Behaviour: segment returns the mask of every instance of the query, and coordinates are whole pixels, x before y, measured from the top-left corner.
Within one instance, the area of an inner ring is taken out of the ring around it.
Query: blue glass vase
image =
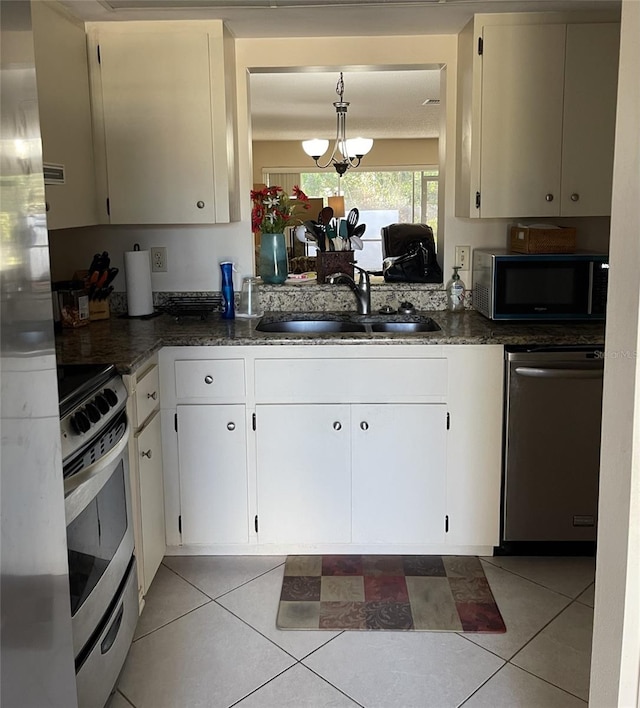
[[[288,275],[288,267],[286,245],[285,238],[283,233],[261,233],[259,268],[260,275],[264,283],[273,284],[280,284],[284,283]]]

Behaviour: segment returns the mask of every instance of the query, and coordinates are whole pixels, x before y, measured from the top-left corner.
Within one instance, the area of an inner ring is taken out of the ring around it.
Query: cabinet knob
[[[570,196],[570,200],[573,202],[578,202],[580,198],[579,194],[577,193],[572,193]]]
[[[363,420],[360,424],[360,428],[364,431],[368,430],[369,429],[369,425],[368,422],[364,421]]]
[[[206,375],[204,379],[205,383],[210,385],[211,384],[213,383],[213,377],[210,375]]]
[[[205,205],[204,201],[201,201],[201,200],[196,203],[197,208],[202,209],[203,209]]]
[[[549,193],[545,195],[545,200],[548,202],[552,202],[554,198],[554,195],[550,193]]]
[[[230,431],[234,431],[236,426],[235,427],[235,423],[231,422],[230,421],[227,425],[227,429]]]
[[[337,431],[341,430],[342,426],[340,422],[338,421],[337,421],[333,423],[333,429]]]
[[[153,458],[152,457],[152,451],[150,448],[149,450],[141,452],[141,457],[146,457],[149,459]]]
[[[157,400],[157,392],[155,391],[151,393],[147,393],[147,398],[155,400]]]
[[[45,203],[45,211],[48,212],[50,211],[50,204],[47,200]]]

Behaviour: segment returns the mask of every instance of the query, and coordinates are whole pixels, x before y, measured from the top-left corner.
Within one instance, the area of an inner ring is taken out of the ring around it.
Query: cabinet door
[[[612,23],[594,24],[571,24],[567,26],[562,163],[562,195],[561,212],[563,216],[585,216],[610,215],[611,205],[619,45],[619,24]]]
[[[177,407],[178,425],[178,450],[183,544],[227,544],[248,542],[248,516],[245,407],[241,405],[187,405]]]
[[[31,5],[39,108],[42,137],[43,162],[63,165],[65,169],[64,184],[45,185],[48,230],[97,224],[95,178],[93,154],[91,112],[85,30],[83,26],[71,21],[55,3],[36,2]]]
[[[488,217],[558,216],[560,208],[560,190],[565,24],[545,25],[486,26],[483,31],[482,82],[480,191],[481,195],[480,216]]]
[[[146,594],[165,553],[166,548],[165,537],[164,496],[160,414],[157,410],[146,426],[136,437],[136,453],[138,464],[139,496],[141,523],[141,540],[142,548],[137,549],[138,567],[142,565],[143,577],[143,593]]]
[[[261,543],[349,543],[351,539],[350,415],[349,405],[261,405],[256,408],[257,422],[257,502],[259,525],[259,539]]]
[[[447,406],[450,417],[450,426],[447,433],[447,513],[450,522],[447,543],[453,546],[479,546],[492,547],[498,545],[500,529],[500,493],[502,462],[504,353],[502,345],[446,345],[443,350],[449,365],[449,386]]]
[[[354,543],[443,543],[445,535],[445,503],[446,481],[445,449],[446,431],[446,406],[437,404],[389,404],[385,405],[358,405],[352,407],[352,530]]]
[[[209,38],[206,32],[161,32],[153,33],[105,33],[100,39],[101,75],[110,218],[112,224],[214,223],[215,219],[211,91],[209,64]]]

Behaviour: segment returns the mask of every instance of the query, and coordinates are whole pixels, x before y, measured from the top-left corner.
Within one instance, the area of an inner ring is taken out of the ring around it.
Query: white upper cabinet
[[[481,111],[482,139],[482,154],[480,174],[481,217],[512,216],[557,216],[560,184],[562,129],[563,74],[565,25],[525,25],[521,26],[490,26],[483,29],[483,91]]]
[[[64,183],[45,184],[48,229],[54,229],[86,226],[97,223],[95,177],[92,143],[92,128],[85,32],[82,24],[68,16],[63,8],[56,3],[43,0],[32,4],[32,15],[38,99],[43,148],[43,162],[64,166]]]
[[[620,26],[615,23],[567,25],[565,75],[561,199],[561,214],[567,216],[610,215],[611,206],[618,68],[619,38]]]
[[[580,216],[607,215],[610,210],[615,118],[619,25],[615,23],[569,24],[564,22],[546,23],[527,14],[528,21],[520,23],[517,15],[478,16],[459,36],[459,102],[456,212],[458,216],[493,218]]]
[[[228,128],[227,110],[234,112],[229,90],[234,80],[232,67],[225,66],[223,23],[129,22],[115,25],[94,24],[88,27],[96,139],[96,160],[98,168],[98,193],[104,209],[102,220],[114,224],[208,224],[230,222],[234,179],[230,172],[229,154],[233,154],[233,131]]]

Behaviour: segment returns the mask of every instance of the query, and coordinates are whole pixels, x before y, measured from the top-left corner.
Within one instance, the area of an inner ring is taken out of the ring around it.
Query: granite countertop
[[[62,331],[56,335],[57,362],[65,364],[94,363],[114,363],[121,373],[130,373],[163,346],[183,346],[310,345],[352,344],[413,345],[437,344],[564,345],[600,345],[604,343],[604,323],[520,323],[492,322],[471,309],[459,314],[437,309],[437,311],[421,311],[420,315],[432,317],[441,327],[441,331],[419,334],[361,333],[299,334],[263,333],[255,330],[258,320],[252,319],[223,320],[217,313],[205,320],[186,318],[178,321],[166,314],[147,320],[122,318],[114,314],[106,320],[92,322],[87,326]],[[284,313],[266,313],[276,316]]]

